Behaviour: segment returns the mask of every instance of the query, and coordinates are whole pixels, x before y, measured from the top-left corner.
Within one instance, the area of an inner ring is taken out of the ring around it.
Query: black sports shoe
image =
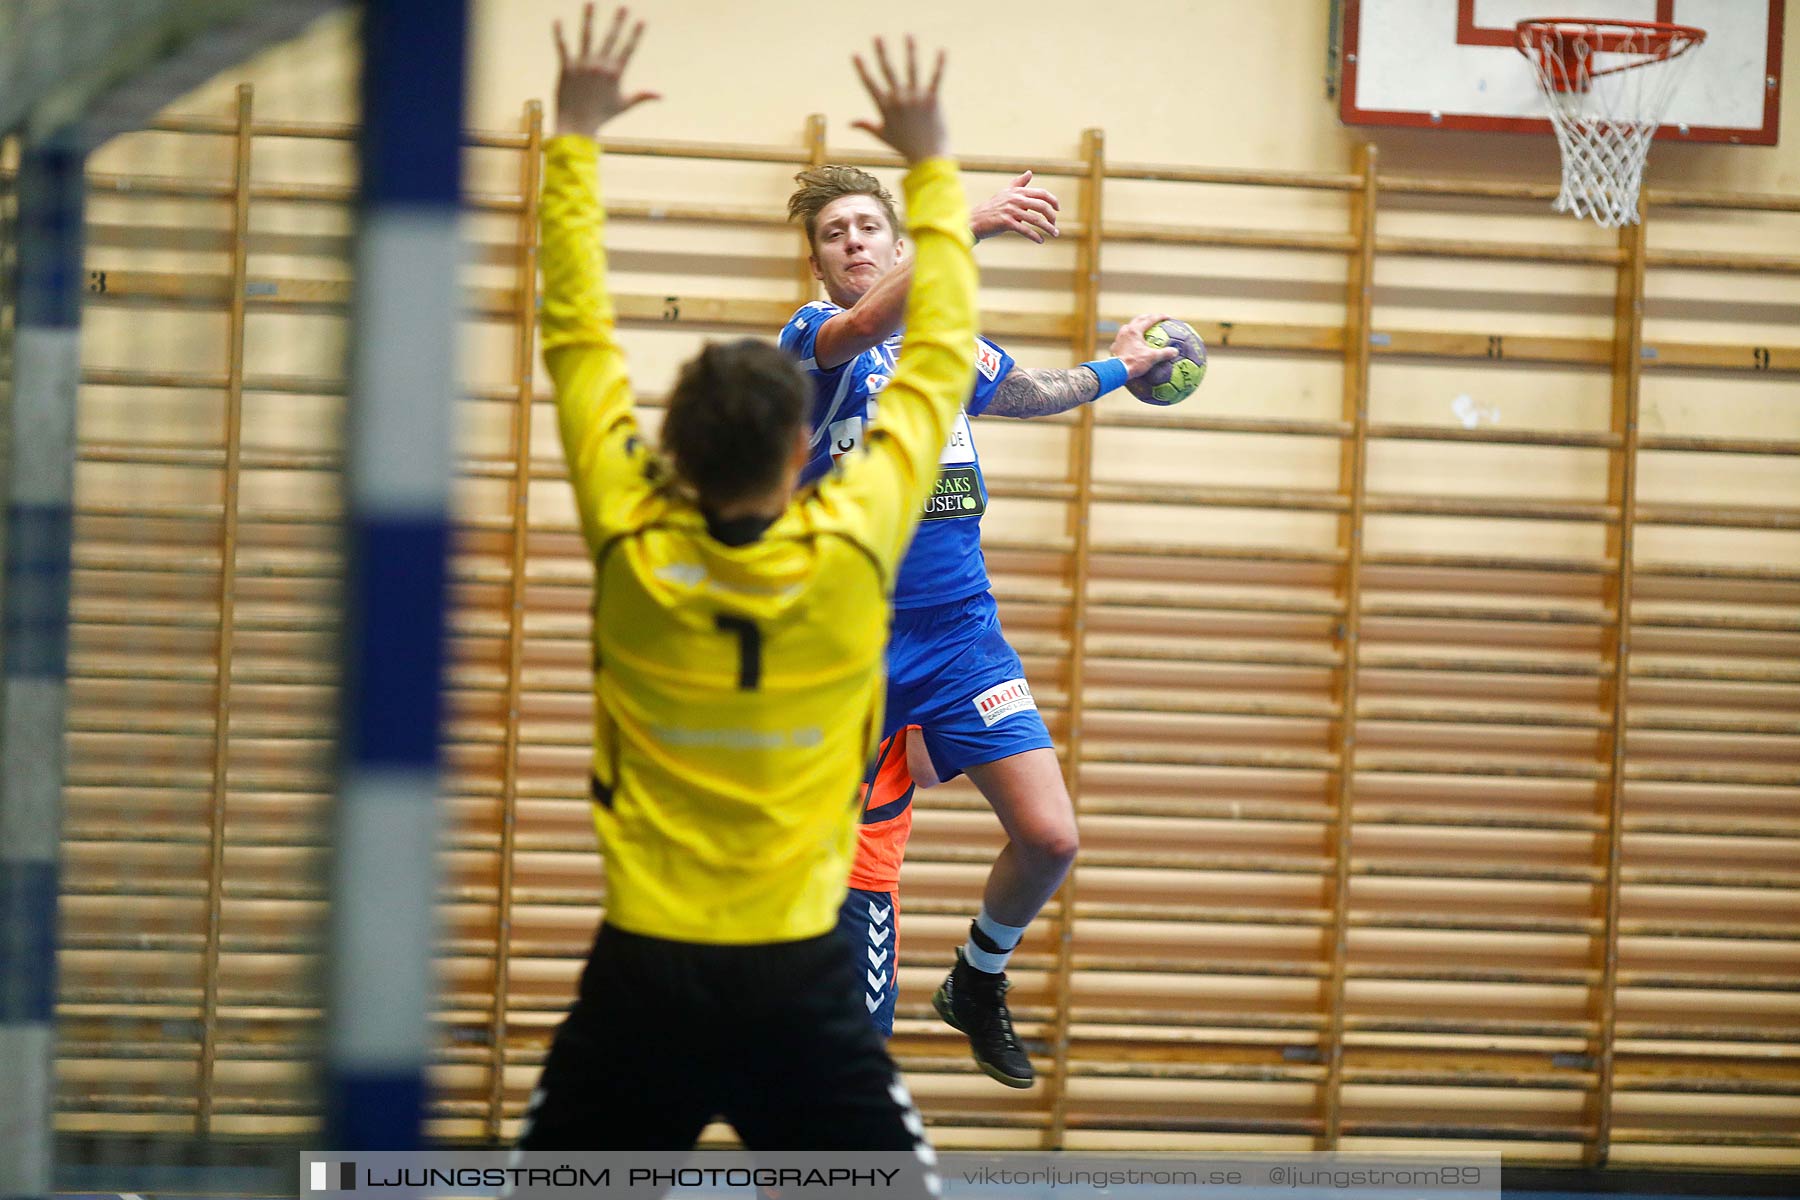
[[[933,1006],[946,1023],[969,1037],[974,1060],[983,1071],[1004,1085],[1021,1089],[1031,1087],[1035,1081],[1035,1070],[1015,1034],[1005,996],[1010,987],[1004,973],[988,974],[969,965],[960,946],[956,952],[957,963],[933,997]]]

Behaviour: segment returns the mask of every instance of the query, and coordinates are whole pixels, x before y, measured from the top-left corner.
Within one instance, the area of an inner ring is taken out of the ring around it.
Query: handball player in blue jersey
[[[987,879],[982,906],[933,1005],[947,1022],[968,1036],[977,1065],[1003,1084],[1024,1089],[1035,1081],[1034,1067],[1015,1036],[1006,1000],[1006,963],[1029,923],[1061,884],[1078,851],[1078,827],[1050,737],[1033,699],[1018,656],[1003,637],[980,545],[980,522],[988,502],[970,418],[983,415],[1028,418],[1064,412],[1116,388],[1177,353],[1149,346],[1142,334],[1163,316],[1137,316],[1118,330],[1109,358],[1068,369],[1025,369],[991,340],[977,337],[974,385],[940,457],[940,473],[894,587],[883,754],[914,725],[907,759],[914,781],[925,787],[966,773],[995,810],[1009,839]],[[809,460],[800,481],[815,482],[862,446],[896,364],[912,270],[892,196],[874,177],[853,167],[826,166],[798,173],[788,213],[806,232],[812,269],[829,298],[801,306],[780,333],[780,346],[799,361],[814,383]],[[1057,235],[1057,199],[1025,175],[970,212],[976,240],[1011,231],[1039,243]],[[839,926],[854,948],[887,936],[886,927],[858,933],[892,901],[852,887]],[[872,990],[867,1004],[881,1031],[890,1033],[897,971],[885,971],[885,997]]]

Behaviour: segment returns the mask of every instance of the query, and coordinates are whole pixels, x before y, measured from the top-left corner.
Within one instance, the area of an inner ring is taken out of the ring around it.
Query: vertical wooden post
[[[542,105],[536,100],[527,104],[523,120],[527,136],[521,171],[522,206],[516,236],[517,268],[515,283],[513,462],[507,661],[503,718],[502,789],[500,798],[494,994],[489,1033],[491,1060],[486,1134],[491,1142],[500,1140],[504,1114],[511,929],[515,864],[526,580],[534,393],[534,357],[537,307],[538,195],[543,139]]]
[[[212,1132],[217,1057],[222,925],[235,616],[236,555],[239,521],[238,493],[240,476],[251,164],[253,87],[246,83],[237,88],[232,224],[230,235],[230,282],[223,445],[221,549],[214,716],[215,726],[213,773],[208,815],[209,851],[207,878],[200,1059],[197,1080],[197,1133],[204,1138]]]
[[[1080,407],[1070,443],[1070,472],[1075,491],[1070,520],[1071,534],[1069,648],[1065,712],[1064,780],[1079,819],[1084,705],[1088,582],[1091,548],[1092,468],[1095,432],[1094,406]],[[1076,362],[1092,360],[1097,353],[1105,164],[1104,133],[1091,127],[1083,133],[1082,155],[1087,165],[1081,184],[1081,210],[1086,229],[1078,251],[1076,276],[1077,316],[1071,348]],[[1062,1149],[1066,1131],[1070,1046],[1072,959],[1078,866],[1071,868],[1058,894],[1051,1043],[1053,1066],[1049,1081],[1049,1116],[1045,1148]]]
[[[1369,411],[1370,340],[1378,188],[1377,181],[1378,149],[1367,143],[1358,150],[1357,167],[1363,181],[1351,204],[1351,232],[1356,241],[1347,273],[1342,414],[1352,427],[1341,445],[1339,490],[1347,496],[1348,508],[1339,523],[1339,543],[1346,555],[1340,597],[1343,606],[1338,645],[1342,659],[1335,686],[1339,715],[1335,731],[1336,784],[1330,833],[1332,858],[1331,939],[1324,1054],[1327,1070],[1323,1101],[1322,1148],[1335,1149],[1340,1138],[1349,921],[1348,916],[1354,802],[1362,576]]]
[[[826,163],[826,119],[822,113],[807,116],[805,138],[809,168],[818,168]],[[818,286],[809,262],[810,246],[806,245],[804,230],[800,230],[804,250],[799,259],[796,273],[798,304],[805,304],[816,298]]]
[[[1629,657],[1636,504],[1635,492],[1638,450],[1647,205],[1640,193],[1637,223],[1623,227],[1618,237],[1622,255],[1616,290],[1611,428],[1621,441],[1609,469],[1608,502],[1617,516],[1606,541],[1617,567],[1606,583],[1608,602],[1614,613],[1611,664],[1602,676],[1603,702],[1610,705],[1610,723],[1601,745],[1603,830],[1595,849],[1596,862],[1603,868],[1602,893],[1596,898],[1602,919],[1602,933],[1594,953],[1601,976],[1595,1007],[1593,1138],[1584,1155],[1587,1166],[1604,1167],[1610,1154],[1621,889],[1623,789],[1627,747]]]

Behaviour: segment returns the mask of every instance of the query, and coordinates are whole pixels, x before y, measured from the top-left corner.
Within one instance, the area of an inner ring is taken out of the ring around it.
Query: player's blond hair
[[[903,231],[892,194],[872,175],[855,167],[838,165],[826,165],[798,172],[794,177],[797,187],[787,203],[788,219],[802,223],[809,246],[816,248],[816,226],[819,215],[828,204],[845,196],[866,195],[875,199],[882,207],[896,236]]]

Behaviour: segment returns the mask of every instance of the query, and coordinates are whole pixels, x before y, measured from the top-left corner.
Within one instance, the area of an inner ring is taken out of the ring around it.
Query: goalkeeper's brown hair
[[[676,474],[696,493],[703,508],[714,509],[769,491],[781,481],[786,464],[792,455],[813,390],[801,368],[776,346],[752,338],[707,344],[700,353],[682,367],[670,397],[661,436],[664,451],[672,461]]]
[[[882,207],[896,236],[905,232],[895,206],[893,195],[873,175],[852,166],[826,165],[798,172],[795,176],[796,189],[789,198],[787,209],[789,220],[802,224],[810,249],[815,246],[816,228],[819,215],[830,203],[845,196],[866,195],[875,199]]]

